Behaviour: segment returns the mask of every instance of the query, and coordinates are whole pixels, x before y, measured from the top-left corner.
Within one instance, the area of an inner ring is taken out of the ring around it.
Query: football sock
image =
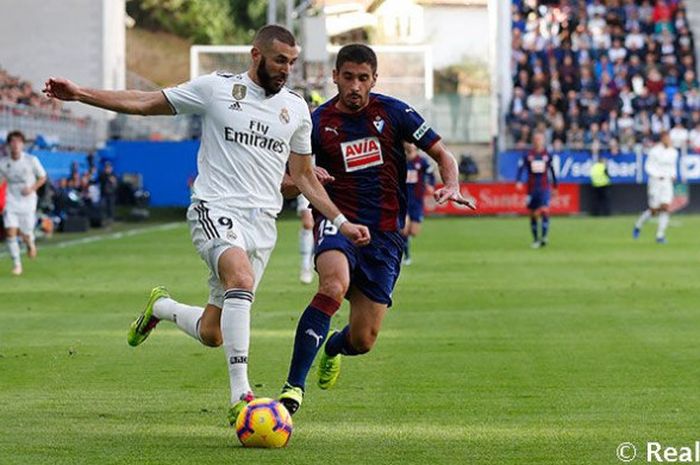
[[[544,242],[547,239],[549,227],[549,216],[547,215],[542,215],[541,228],[541,237]]]
[[[665,237],[665,232],[668,226],[670,218],[670,214],[667,212],[661,212],[659,216],[659,222],[657,230],[657,238],[661,238]]]
[[[537,218],[531,217],[530,220],[531,231],[533,236],[533,240],[536,241],[538,240],[538,225]]]
[[[6,243],[10,256],[15,266],[21,264],[20,253],[20,247],[17,236],[12,238],[7,238]]]
[[[641,229],[645,222],[649,220],[651,218],[652,214],[651,210],[647,209],[640,215],[635,225],[636,229]]]
[[[408,237],[405,237],[404,252],[404,260],[406,260],[410,259],[410,236],[406,236]]]
[[[312,230],[302,229],[299,235],[299,246],[301,257],[301,270],[310,270],[312,267],[312,261],[314,245],[314,241],[313,234]]]
[[[340,303],[322,293],[317,293],[300,318],[297,326],[292,357],[287,382],[291,385],[304,389],[307,376],[316,355],[322,345],[329,330],[331,317],[340,308]]]
[[[199,331],[199,323],[204,311],[204,308],[182,304],[170,298],[161,298],[154,303],[153,310],[153,315],[160,320],[165,320],[174,322],[181,330],[195,339],[201,342]]]
[[[248,379],[248,356],[250,336],[250,310],[255,294],[251,291],[240,289],[228,289],[224,295],[224,301],[221,318],[221,329],[223,344],[229,371],[232,404],[240,400],[242,396],[251,390]]]
[[[327,342],[325,348],[326,355],[333,357],[339,354],[351,356],[356,355],[360,353],[349,343],[349,325],[346,325],[342,331],[334,333]]]

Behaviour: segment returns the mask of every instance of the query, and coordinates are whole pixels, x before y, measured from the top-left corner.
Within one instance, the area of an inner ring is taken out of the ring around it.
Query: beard
[[[261,57],[260,63],[257,69],[257,76],[261,84],[267,95],[273,95],[279,93],[286,82],[286,78],[283,74],[271,75],[267,70],[265,57]],[[278,78],[282,78],[282,82],[278,83]]]

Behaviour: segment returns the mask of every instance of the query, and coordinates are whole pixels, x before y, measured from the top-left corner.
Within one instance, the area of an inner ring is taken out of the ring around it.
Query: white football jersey
[[[277,94],[266,96],[264,89],[252,81],[247,73],[237,74],[213,73],[162,91],[177,114],[197,114],[203,117],[202,137],[197,160],[198,174],[194,184],[192,200],[219,202],[234,208],[258,208],[280,211],[283,200],[280,189],[290,151],[304,155],[311,154],[310,134],[312,125],[308,106],[302,98],[285,87]]]
[[[676,177],[677,170],[678,150],[672,146],[667,148],[662,144],[657,144],[649,151],[645,167],[646,172],[649,176],[654,177],[667,178]]]
[[[23,152],[18,160],[13,160],[10,155],[0,158],[0,181],[7,180],[7,186],[6,207],[7,211],[17,213],[26,213],[35,211],[37,204],[37,194],[34,192],[28,195],[22,195],[21,191],[26,187],[33,185],[40,178],[46,176],[46,172],[37,157]]]

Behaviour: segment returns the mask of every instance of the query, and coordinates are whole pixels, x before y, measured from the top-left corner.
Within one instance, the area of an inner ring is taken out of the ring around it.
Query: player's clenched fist
[[[371,238],[369,230],[366,226],[352,223],[346,221],[340,228],[340,232],[346,237],[352,241],[354,245],[359,246],[364,246],[370,243]]]
[[[43,93],[49,98],[55,98],[66,101],[73,101],[78,99],[78,95],[79,87],[71,81],[63,78],[55,78],[51,77],[46,81]]]

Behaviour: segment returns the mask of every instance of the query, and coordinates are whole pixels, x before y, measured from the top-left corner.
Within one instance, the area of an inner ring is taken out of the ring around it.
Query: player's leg
[[[27,248],[27,254],[28,258],[33,259],[37,257],[37,250],[35,242],[35,236],[34,231],[36,224],[36,215],[35,211],[31,211],[19,216],[19,229],[22,238]]]
[[[550,221],[549,208],[548,206],[542,206],[539,210],[539,215],[541,219],[541,224],[540,245],[545,246],[547,245]]]
[[[531,233],[533,237],[533,241],[531,245],[532,248],[537,248],[540,246],[539,237],[539,233],[538,222],[539,214],[537,209],[530,209],[530,225]]]
[[[648,204],[648,208],[642,212],[635,223],[633,231],[633,238],[635,239],[639,238],[643,226],[651,217],[655,215],[655,210],[660,206],[660,202],[658,200],[658,187],[652,178],[650,179],[647,185]]]
[[[372,244],[362,248],[353,276],[353,281],[348,297],[350,304],[350,313],[349,324],[342,330],[329,336],[319,359],[319,377],[318,386],[327,390],[335,384],[340,371],[341,355],[357,355],[366,353],[373,347],[388,307],[392,304],[392,295],[400,270],[400,246],[396,233],[383,233],[375,232]]]
[[[322,347],[330,328],[331,317],[337,312],[350,284],[350,262],[345,253],[339,250],[327,250],[319,253],[316,259],[316,268],[319,275],[319,286],[318,291],[299,319],[295,335],[293,352],[287,379],[279,399],[291,413],[295,413],[301,404],[307,376],[318,350]]]
[[[666,230],[670,221],[670,207],[668,203],[664,203],[660,205],[659,212],[659,220],[657,230],[656,239],[657,243],[663,244],[666,243],[666,238],[665,236]]]
[[[329,389],[334,386],[340,373],[341,355],[352,356],[364,354],[370,351],[375,343],[388,308],[388,304],[375,302],[355,287],[351,287],[349,295],[350,307],[349,323],[340,331],[336,331],[328,338],[321,355],[319,362],[319,375],[318,386],[323,389]]]
[[[310,284],[313,279],[313,251],[314,247],[313,228],[313,217],[310,209],[308,207],[303,209],[299,212],[302,227],[300,231],[299,242],[299,246],[301,258],[300,271],[300,281],[305,284]]]
[[[410,214],[408,214],[405,221],[405,225],[401,233],[405,240],[403,251],[403,255],[402,262],[405,265],[410,265],[412,261],[411,262],[410,248],[411,230],[412,222]]]
[[[20,252],[20,246],[18,242],[19,224],[19,219],[17,215],[5,209],[3,216],[3,222],[5,229],[5,239],[8,252],[13,263],[12,274],[17,275],[23,274]]]

